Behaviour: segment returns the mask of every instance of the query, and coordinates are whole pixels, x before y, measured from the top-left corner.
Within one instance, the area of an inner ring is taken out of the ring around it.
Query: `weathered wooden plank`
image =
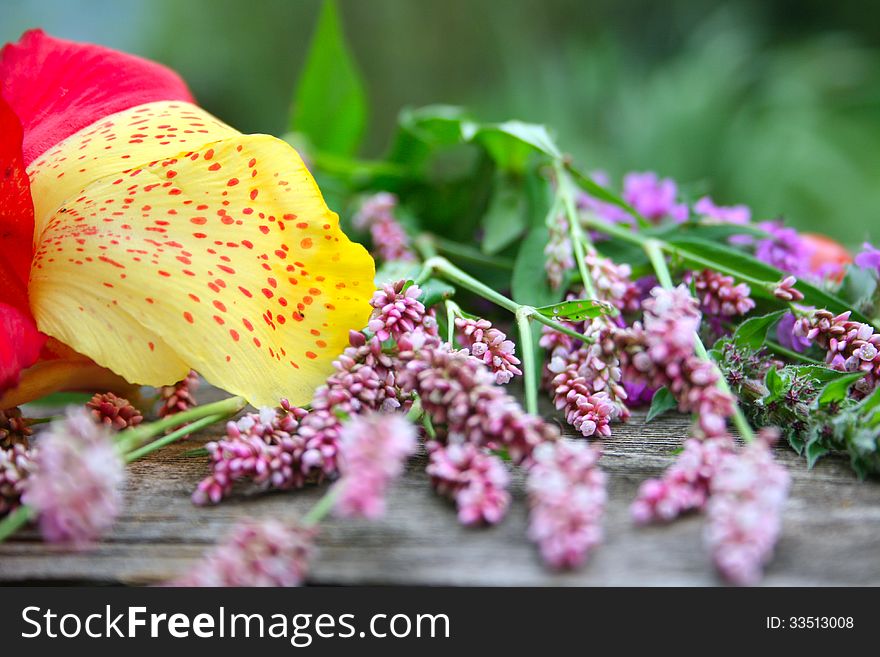
[[[546,571],[526,537],[526,515],[521,476],[514,476],[514,506],[501,526],[485,529],[467,529],[457,523],[451,506],[431,491],[424,471],[424,453],[414,459],[390,497],[388,515],[377,522],[328,520],[319,537],[320,552],[312,567],[311,582],[323,584],[638,585],[717,585],[701,541],[702,519],[694,516],[664,527],[635,528],[628,518],[628,507],[641,480],[662,471],[687,432],[688,420],[673,414],[646,425],[642,415],[617,428],[613,438],[605,441],[602,465],[611,475],[605,543],[582,570],[567,575]],[[0,547],[0,581],[45,580],[94,582],[155,583],[185,571],[211,543],[226,534],[235,521],[246,516],[303,515],[321,494],[321,488],[251,497],[240,496],[214,508],[195,508],[189,501],[190,493],[206,472],[206,458],[184,456],[184,452],[208,439],[203,435],[131,465],[125,513],[105,540],[88,552],[74,553],[40,543],[35,530],[26,530]],[[784,533],[765,581],[769,585],[880,585],[880,486],[875,482],[858,482],[842,458],[826,458],[811,473],[791,450],[779,448],[779,456],[793,475],[793,490],[785,512]]]

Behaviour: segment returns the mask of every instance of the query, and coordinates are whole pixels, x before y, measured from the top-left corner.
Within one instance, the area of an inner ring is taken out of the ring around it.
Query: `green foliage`
[[[855,373],[844,373],[838,378],[829,382],[823,387],[818,396],[816,402],[817,406],[821,406],[834,403],[839,403],[846,399],[849,387],[864,376],[864,372],[857,372]]]
[[[496,178],[495,189],[487,211],[483,219],[483,225],[484,233],[481,246],[484,253],[494,255],[521,237],[528,225],[529,221],[527,206],[527,198],[523,193],[519,179],[501,173]]]
[[[539,306],[545,306],[560,301],[562,297],[562,290],[554,291],[548,283],[544,267],[544,251],[548,238],[547,228],[537,227],[530,230],[521,244],[515,262],[511,283],[513,299],[519,303],[523,303]]]
[[[733,341],[738,347],[756,350],[761,348],[765,343],[768,330],[781,318],[785,311],[777,311],[763,316],[750,318],[741,323],[737,328],[733,336]]]
[[[578,299],[558,303],[536,308],[537,312],[552,319],[574,322],[579,322],[605,315],[614,315],[618,312],[612,305],[605,302],[591,299]]]
[[[336,0],[324,0],[321,12],[308,55],[297,86],[290,124],[291,129],[305,135],[313,148],[329,153],[341,155],[353,155],[357,150],[366,125],[367,115],[367,105],[363,83],[345,41]]]
[[[650,422],[661,415],[673,409],[677,408],[677,402],[671,392],[665,386],[658,389],[654,395],[647,415],[646,422]]]

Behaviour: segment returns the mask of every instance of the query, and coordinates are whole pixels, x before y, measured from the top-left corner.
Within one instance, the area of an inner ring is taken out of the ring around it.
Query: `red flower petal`
[[[0,300],[10,304],[29,316],[27,293],[26,289],[33,252],[34,213],[29,182],[22,160],[22,128],[16,116],[6,102],[0,96],[0,243],[3,255],[0,259]]]
[[[72,42],[51,37],[37,29],[25,33],[18,43],[6,45],[0,53],[0,90],[24,125],[24,162],[26,167],[41,154],[62,140],[106,116],[141,104],[163,100],[193,101],[188,88],[176,73],[156,63],[99,46]]]
[[[37,359],[46,337],[38,332],[32,319],[15,308],[6,304],[0,303],[0,391],[4,391],[18,383],[21,370],[33,364]]]

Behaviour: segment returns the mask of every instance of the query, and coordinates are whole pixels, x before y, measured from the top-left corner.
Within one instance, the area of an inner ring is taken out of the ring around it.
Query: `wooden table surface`
[[[514,501],[506,518],[498,527],[466,529],[457,523],[452,506],[434,493],[424,472],[425,456],[421,451],[391,492],[387,516],[377,521],[327,520],[322,526],[317,557],[311,566],[311,584],[551,585],[718,585],[701,538],[703,523],[701,516],[686,517],[668,526],[637,528],[629,520],[628,507],[641,481],[662,471],[672,460],[689,427],[686,417],[670,415],[646,425],[643,415],[636,415],[628,424],[615,426],[614,436],[604,441],[603,467],[609,474],[609,502],[605,523],[606,540],[584,567],[574,573],[551,573],[543,567],[526,535],[527,518],[521,474],[513,475]],[[189,495],[207,471],[207,458],[184,454],[212,437],[209,431],[131,464],[124,512],[108,536],[89,551],[72,552],[42,543],[36,531],[28,528],[0,546],[0,581],[8,584],[21,582],[150,584],[184,573],[214,541],[226,534],[236,521],[247,516],[302,516],[324,491],[322,487],[248,497],[237,496],[215,507],[193,507]],[[880,484],[876,481],[859,482],[842,457],[825,458],[811,471],[788,447],[779,447],[777,453],[792,475],[793,486],[784,516],[783,534],[763,583],[770,585],[880,585]]]

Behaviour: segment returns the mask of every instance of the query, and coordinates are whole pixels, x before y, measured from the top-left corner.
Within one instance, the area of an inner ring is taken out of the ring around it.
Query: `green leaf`
[[[817,461],[823,456],[827,454],[830,450],[819,440],[814,440],[806,443],[805,456],[806,454],[808,468],[812,469]]]
[[[737,346],[756,350],[761,348],[765,342],[768,330],[781,318],[785,311],[777,311],[769,314],[748,319],[741,323],[733,335],[733,341]]]
[[[520,247],[514,266],[511,283],[513,299],[519,303],[537,306],[544,306],[559,301],[562,295],[562,290],[554,291],[548,284],[544,266],[544,252],[548,239],[548,232],[546,227],[535,227],[528,232]]]
[[[769,396],[765,401],[767,402],[775,400],[781,397],[787,389],[788,385],[783,377],[777,368],[770,366],[766,373],[764,383],[769,392]]]
[[[650,408],[647,415],[646,422],[650,422],[657,417],[671,410],[677,408],[677,402],[670,391],[665,386],[658,389],[654,394]]]
[[[462,123],[462,138],[467,142],[474,142],[484,147],[499,167],[504,170],[518,172],[524,171],[531,155],[536,152],[553,159],[560,159],[562,155],[545,126],[517,121],[508,121],[500,124],[479,124],[471,122]]]
[[[431,278],[419,285],[423,294],[418,298],[426,308],[430,307],[446,299],[452,298],[457,290],[453,286],[441,280],[435,278]]]
[[[316,29],[296,90],[290,128],[306,135],[312,145],[318,150],[341,155],[353,155],[356,151],[366,124],[367,106],[363,84],[345,41],[338,10],[335,0],[324,0]]]
[[[850,375],[848,372],[843,372],[818,365],[790,365],[783,368],[799,378],[811,378],[824,385]]]
[[[483,221],[484,234],[481,246],[484,253],[491,255],[499,252],[521,236],[528,224],[527,207],[528,200],[518,184],[509,176],[504,175],[497,179],[496,188],[489,207]]]
[[[839,291],[841,298],[849,303],[853,306],[860,307],[870,303],[877,289],[877,275],[871,271],[853,265],[849,265]]]
[[[825,385],[818,395],[816,402],[816,407],[835,402],[839,402],[846,399],[849,387],[856,381],[860,379],[864,376],[864,372],[846,373],[839,378]]]
[[[579,299],[552,304],[534,309],[540,314],[551,319],[578,322],[598,317],[602,315],[617,315],[617,309],[607,302],[591,299]]]
[[[404,108],[399,117],[399,124],[401,128],[407,131],[425,143],[434,146],[447,146],[462,143],[462,125],[468,120],[468,116],[464,109],[460,107],[447,105],[431,105],[419,108]]]
[[[698,268],[709,268],[718,270],[738,278],[755,279],[764,283],[771,283],[781,280],[786,275],[779,270],[758,260],[749,254],[726,245],[695,237],[674,235],[666,239],[669,244],[675,247],[681,257],[689,264]],[[851,309],[844,301],[800,279],[795,286],[804,296],[803,304],[825,308],[837,314]],[[762,286],[752,285],[752,295],[778,302],[770,290]],[[860,322],[871,323],[860,313],[853,309],[851,317]]]
[[[379,288],[383,285],[401,280],[412,280],[416,278],[420,270],[420,265],[409,261],[392,260],[384,262],[377,270],[374,280],[376,287]]]

